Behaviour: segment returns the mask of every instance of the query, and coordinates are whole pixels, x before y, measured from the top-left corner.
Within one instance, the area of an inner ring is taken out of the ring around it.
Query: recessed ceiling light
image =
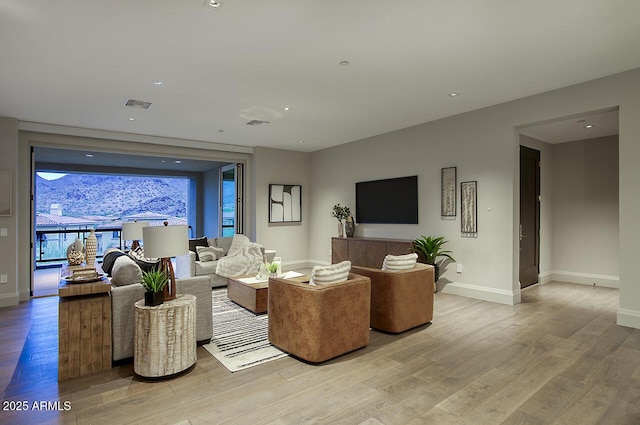
[[[163,84],[163,82],[159,80],[153,80],[153,82],[152,80],[153,84],[158,86]]]
[[[450,93],[447,95],[450,97],[456,97],[460,95],[460,93],[454,92]]]
[[[290,107],[283,107],[284,112],[285,111],[289,111],[293,109]]]
[[[95,156],[92,154],[86,154],[85,156],[88,158],[92,158]]]
[[[342,61],[338,63],[340,64],[338,65],[343,66],[347,66],[351,63],[349,61],[345,60]]]
[[[210,7],[216,9],[220,8],[222,5],[223,4],[219,2],[214,0],[206,0],[203,4],[203,6],[208,7]]]
[[[296,143],[300,144],[304,144],[305,142],[301,140]]]
[[[174,161],[176,164],[180,164],[182,162],[180,160],[176,160]]]
[[[588,124],[583,127],[589,129],[590,129],[594,127],[594,125],[590,124]]]
[[[136,119],[133,117],[129,117],[128,119],[129,121],[133,121]]]
[[[221,133],[225,131],[224,129],[219,129],[218,132],[222,132]]]

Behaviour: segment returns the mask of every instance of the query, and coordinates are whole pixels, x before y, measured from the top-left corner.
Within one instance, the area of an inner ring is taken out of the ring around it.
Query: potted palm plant
[[[418,261],[427,264],[433,265],[435,270],[435,274],[434,278],[436,282],[439,278],[439,264],[437,261],[438,257],[445,257],[455,262],[455,259],[450,255],[453,252],[442,248],[448,242],[442,237],[422,236],[422,237],[413,241],[414,245],[413,249],[418,255]]]
[[[147,272],[143,272],[142,279],[142,284],[146,291],[145,294],[145,306],[156,306],[162,304],[164,300],[164,289],[168,282],[168,276],[162,271],[157,269],[153,269]]]

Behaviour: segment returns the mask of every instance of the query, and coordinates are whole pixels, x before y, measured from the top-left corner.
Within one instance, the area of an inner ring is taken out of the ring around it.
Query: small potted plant
[[[157,269],[153,269],[147,272],[143,272],[142,279],[142,284],[146,291],[145,294],[145,306],[156,306],[162,304],[164,300],[164,289],[168,282],[168,278],[163,271]]]
[[[344,237],[344,220],[351,216],[350,208],[345,206],[344,207],[339,204],[337,204],[332,207],[331,216],[337,219],[339,223],[338,229],[339,237]]]
[[[278,277],[277,273],[278,269],[278,264],[274,262],[267,264],[267,268],[270,274],[270,277]]]
[[[442,237],[422,236],[422,237],[413,241],[414,245],[414,250],[418,255],[418,261],[427,264],[433,265],[435,269],[434,282],[439,279],[439,264],[436,259],[439,257],[445,257],[455,262],[455,259],[451,257],[452,252],[443,249],[443,245],[448,242]]]

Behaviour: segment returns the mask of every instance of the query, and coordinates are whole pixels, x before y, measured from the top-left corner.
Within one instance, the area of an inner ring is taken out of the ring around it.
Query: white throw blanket
[[[216,274],[225,277],[230,277],[247,274],[257,274],[259,267],[263,260],[261,245],[247,241],[245,245],[240,249],[218,260],[216,268]]]

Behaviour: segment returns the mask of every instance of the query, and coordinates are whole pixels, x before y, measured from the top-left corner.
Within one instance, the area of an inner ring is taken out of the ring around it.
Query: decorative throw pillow
[[[199,257],[197,251],[197,246],[201,246],[205,247],[210,245],[208,245],[207,236],[202,236],[204,237],[193,239],[189,239],[189,250],[195,253],[196,255],[196,261],[199,261]]]
[[[145,257],[143,247],[139,246],[134,250],[129,251],[129,255],[135,260],[143,261],[149,263],[155,263],[159,262],[159,258],[149,258]]]
[[[223,248],[221,247],[211,247],[212,249],[216,254],[216,259],[219,259],[225,256],[225,252]]]
[[[244,235],[240,234],[235,234],[232,241],[231,245],[228,251],[228,256],[234,256],[241,252],[250,242],[249,238]]]
[[[400,255],[399,256],[391,255],[386,256],[383,262],[383,270],[392,271],[405,270],[414,268],[417,261],[418,256],[415,252],[410,254]]]
[[[117,286],[123,286],[142,282],[142,270],[134,260],[127,255],[123,255],[116,259],[112,269],[112,276],[111,283]]]
[[[118,249],[114,248],[109,248],[103,257],[102,269],[108,276],[112,276],[112,269],[118,257],[125,256],[127,255],[124,252]]]
[[[218,258],[217,255],[218,254],[217,250],[213,247],[211,247],[207,246],[207,247],[198,246],[196,247],[198,256],[201,262],[208,262],[216,260]],[[219,250],[222,251],[222,249]]]
[[[343,261],[343,262],[327,266],[315,266],[312,270],[310,284],[315,285],[326,285],[334,283],[343,282],[347,280],[351,267],[351,261]]]

